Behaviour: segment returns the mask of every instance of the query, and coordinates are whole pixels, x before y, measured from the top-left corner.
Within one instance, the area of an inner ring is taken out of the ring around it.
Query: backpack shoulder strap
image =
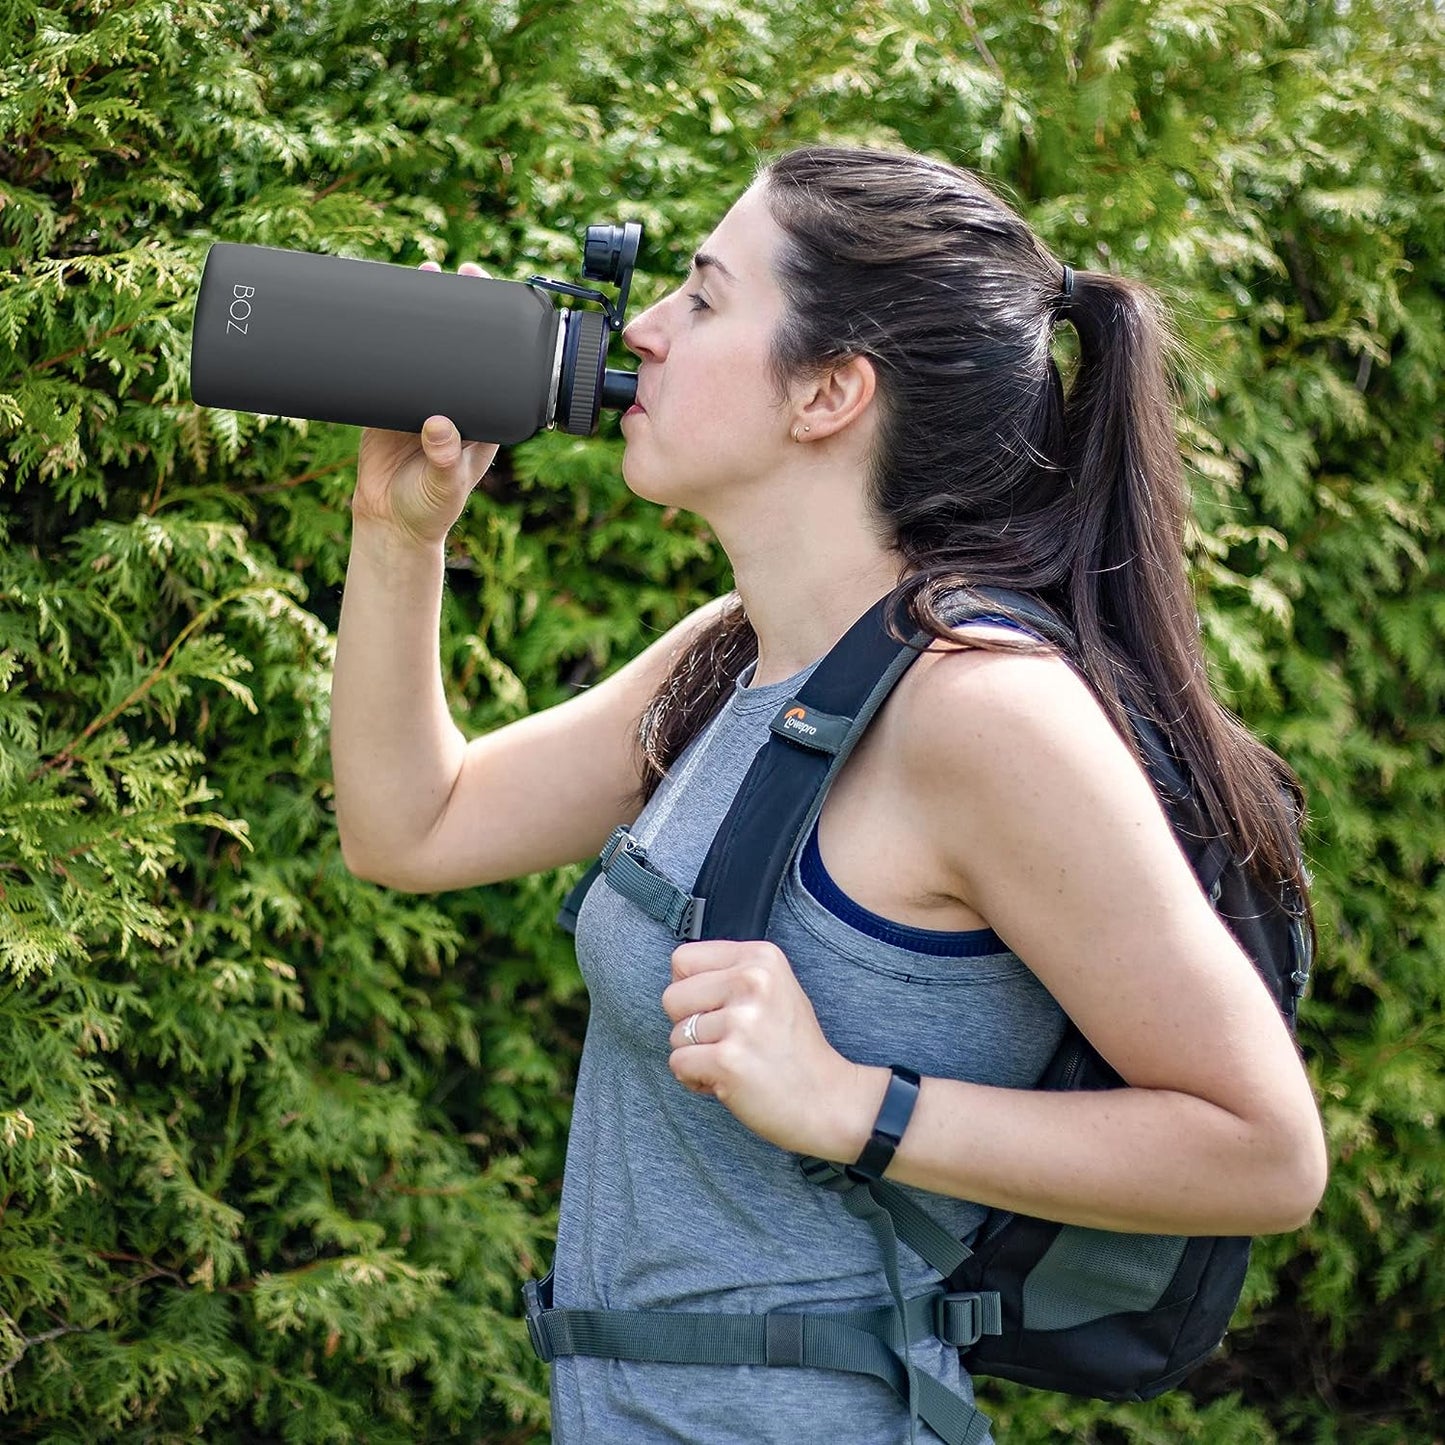
[[[898,603],[891,593],[872,606],[821,661],[794,696],[785,700],[770,723],[770,735],[756,754],[701,867],[693,891],[701,916],[699,938],[763,938],[774,899],[788,865],[821,811],[828,787],[900,677],[928,645],[927,634],[909,626],[905,612],[898,608],[899,631],[911,641],[900,645],[886,630],[887,614]]]
[[[785,700],[770,724],[770,738],[757,753],[702,866],[691,894],[667,880],[645,878],[645,856],[628,838],[626,855],[616,854],[617,833],[565,899],[555,921],[573,934],[582,900],[614,855],[624,876],[607,878],[671,924],[680,911],[687,924],[678,937],[762,937],[781,878],[821,811],[829,786],[900,677],[932,641],[926,630],[914,628],[891,593],[865,612],[822,661],[795,695]],[[1192,791],[1184,771],[1157,726],[1125,698],[1124,707],[1146,771],[1174,817],[1174,824],[1203,888],[1217,899],[1218,880],[1229,858],[1223,840],[1204,834],[1189,809]],[[1014,623],[1057,647],[1077,670],[1077,641],[1070,627],[1054,610],[1034,596],[990,585],[957,592],[947,609],[950,623],[997,618]],[[898,644],[885,629],[890,606],[908,643]],[[647,884],[659,897],[639,896],[638,883]]]
[[[677,936],[696,938],[755,938],[764,934],[774,898],[786,870],[821,811],[829,786],[900,677],[933,640],[927,631],[914,626],[895,594],[889,593],[862,615],[814,670],[795,696],[786,699],[772,720],[769,740],[759,749],[701,867],[691,895],[668,883],[665,899],[637,899],[659,918],[684,909],[688,927]],[[1072,632],[1054,611],[1030,595],[992,586],[958,592],[946,609],[952,623],[1000,616],[1044,637],[1072,659],[1076,648]],[[636,894],[634,872],[621,867],[616,880],[608,870],[617,835],[569,894],[557,916],[558,925],[573,934],[583,898],[601,873],[632,896]],[[888,635],[890,612],[905,644]]]

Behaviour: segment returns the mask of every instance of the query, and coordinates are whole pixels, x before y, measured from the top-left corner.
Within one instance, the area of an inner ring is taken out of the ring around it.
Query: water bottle
[[[601,406],[624,411],[636,398],[636,374],[606,369],[610,336],[621,331],[642,229],[637,223],[587,227],[583,277],[619,286],[615,305],[599,291],[535,276],[522,283],[263,246],[218,242],[208,249],[192,325],[191,396],[199,405],[418,433],[428,415],[445,414],[468,441],[514,444],[552,426],[580,436],[594,432]],[[557,306],[558,294],[603,308]]]

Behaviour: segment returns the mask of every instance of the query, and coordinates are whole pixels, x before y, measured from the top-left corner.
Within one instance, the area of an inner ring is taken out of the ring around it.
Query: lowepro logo
[[[252,312],[251,299],[255,293],[254,288],[237,283],[233,288],[233,296],[228,311],[227,331],[235,331],[247,336],[249,322]]]
[[[793,730],[810,735],[816,735],[818,729],[806,722],[807,711],[799,706],[786,712],[784,719],[784,728]]]

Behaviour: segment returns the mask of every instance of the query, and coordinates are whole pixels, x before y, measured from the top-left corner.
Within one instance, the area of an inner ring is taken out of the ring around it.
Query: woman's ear
[[[876,371],[870,358],[856,354],[799,387],[795,404],[793,426],[801,440],[816,441],[838,434],[866,413],[876,392]]]

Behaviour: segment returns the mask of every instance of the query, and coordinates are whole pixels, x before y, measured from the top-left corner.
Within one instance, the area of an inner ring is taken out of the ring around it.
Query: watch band
[[[868,1143],[851,1169],[869,1179],[880,1179],[889,1166],[905,1131],[917,1100],[921,1079],[917,1072],[904,1066],[891,1065],[891,1077]]]

